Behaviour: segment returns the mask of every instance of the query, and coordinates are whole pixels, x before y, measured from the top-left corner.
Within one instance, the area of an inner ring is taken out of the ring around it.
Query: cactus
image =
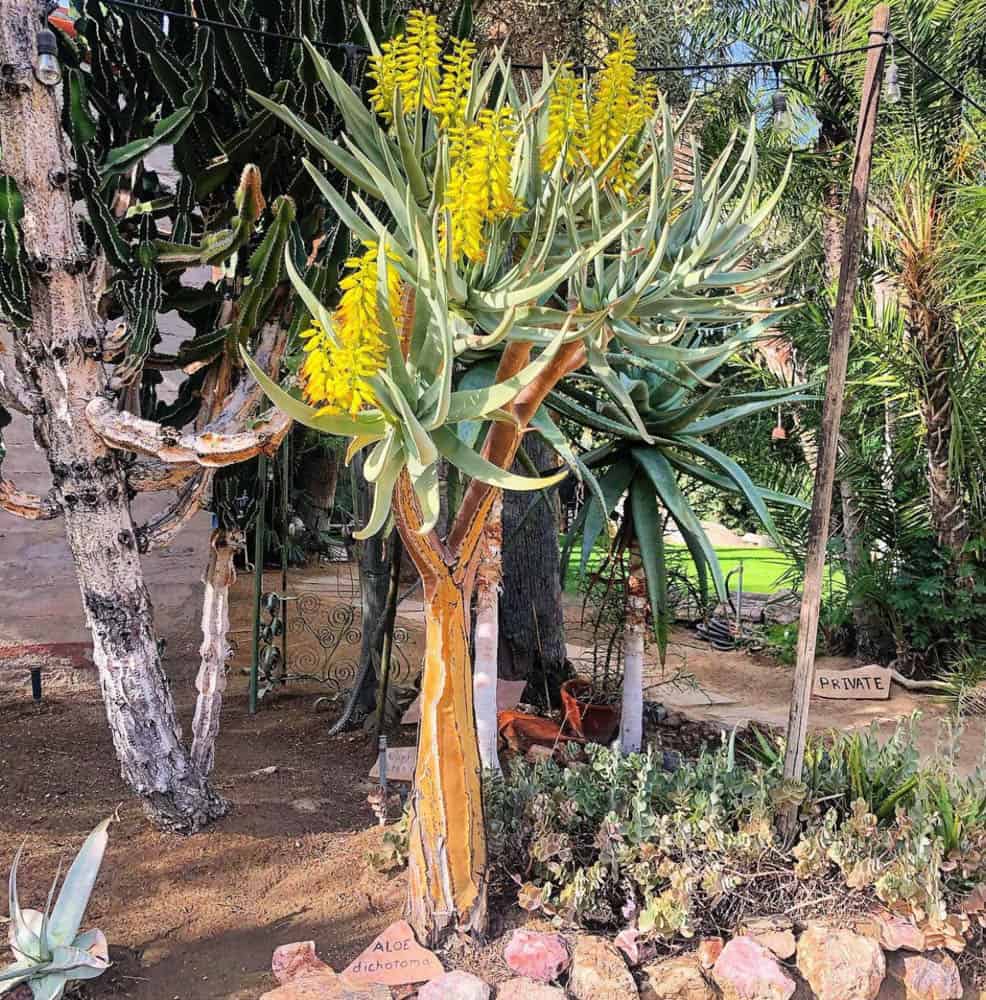
[[[15,961],[0,973],[0,995],[12,991],[22,984],[30,986],[34,1000],[59,1000],[70,982],[98,978],[109,966],[107,942],[102,932],[96,929],[80,933],[80,927],[94,887],[108,841],[108,829],[111,819],[106,819],[90,833],[69,869],[56,898],[57,876],[50,892],[44,912],[21,907],[18,896],[17,877],[21,851],[16,853],[9,876],[9,938]]]

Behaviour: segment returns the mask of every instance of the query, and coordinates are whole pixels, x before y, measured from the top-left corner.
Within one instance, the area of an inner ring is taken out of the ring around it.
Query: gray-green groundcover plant
[[[489,776],[486,803],[494,889],[516,893],[519,905],[562,926],[622,927],[641,945],[733,930],[746,918],[793,911],[797,919],[854,917],[885,907],[909,919],[924,933],[926,945],[961,952],[983,924],[986,895],[986,777],[981,770],[966,778],[956,772],[953,751],[925,761],[918,756],[914,720],[902,722],[891,739],[881,738],[875,730],[812,736],[807,749],[803,784],[783,779],[783,742],[753,730],[730,736],[669,771],[660,752],[627,755],[603,746],[571,747],[565,762],[513,760],[505,776]],[[799,803],[801,824],[790,848],[775,830],[775,818],[789,802]],[[946,725],[942,747],[958,747],[959,730]]]
[[[80,933],[80,927],[94,887],[108,841],[108,827],[112,820],[108,817],[90,833],[69,869],[59,891],[57,875],[49,894],[44,911],[21,907],[18,896],[17,875],[22,849],[15,856],[9,878],[9,944],[16,960],[0,973],[0,995],[7,994],[23,983],[30,987],[34,1000],[60,1000],[70,982],[99,977],[109,966],[107,941],[102,931],[95,929]]]

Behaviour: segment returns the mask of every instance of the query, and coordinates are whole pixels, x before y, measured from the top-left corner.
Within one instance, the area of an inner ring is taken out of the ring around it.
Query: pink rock
[[[959,971],[953,958],[943,955],[907,955],[895,954],[890,957],[887,967],[889,978],[896,981],[903,989],[906,1000],[961,1000],[963,992]]]
[[[523,977],[518,977],[499,984],[497,991],[497,1000],[565,1000],[566,994],[562,989]]]
[[[715,964],[719,957],[724,947],[724,940],[720,937],[712,937],[701,940],[697,950],[697,956],[702,967],[707,970],[711,969]]]
[[[716,961],[712,971],[712,976],[726,1000],[790,1000],[796,989],[796,983],[784,971],[773,954],[767,949],[749,937],[738,936],[727,943]]]
[[[330,967],[317,957],[313,940],[288,944],[280,946],[274,951],[271,966],[273,974],[280,984],[284,984],[300,975],[314,971],[332,971]]]
[[[558,934],[515,929],[504,951],[504,958],[509,968],[518,975],[546,983],[556,980],[569,966],[570,960],[565,942]]]
[[[328,967],[324,970],[316,970],[301,973],[275,989],[262,995],[260,1000],[390,1000],[390,991],[386,986],[371,984],[360,984],[336,974]]]
[[[831,928],[814,923],[802,934],[798,943],[797,962],[799,970],[820,1000],[874,1000],[879,992],[886,973],[886,964],[880,944],[873,939],[848,930]]]
[[[491,993],[490,987],[476,976],[461,970],[457,970],[448,973],[424,985],[418,992],[418,1000],[489,1000]]]
[[[917,927],[912,921],[889,912],[879,914],[876,918],[879,934],[880,943],[884,949],[889,951],[906,950],[916,952],[923,952],[925,944],[924,932]]]

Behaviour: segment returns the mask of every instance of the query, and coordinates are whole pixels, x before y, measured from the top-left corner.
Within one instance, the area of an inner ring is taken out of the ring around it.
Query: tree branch
[[[61,514],[61,508],[52,491],[43,496],[20,492],[13,483],[5,479],[0,479],[0,509],[27,520],[48,520],[53,519]]]
[[[181,488],[189,479],[197,473],[200,467],[195,463],[175,464],[167,464],[155,458],[138,460],[128,469],[127,480],[129,487],[135,492],[156,492]]]
[[[221,467],[243,461],[261,453],[274,454],[292,424],[291,418],[276,410],[248,430],[245,426],[248,416],[262,397],[262,390],[253,380],[243,376],[227,398],[218,416],[199,431],[185,433],[116,409],[113,400],[105,396],[97,396],[86,406],[86,417],[96,432],[111,447],[151,456],[168,465],[192,464],[208,468]],[[257,355],[259,364],[271,371],[275,371],[283,352],[285,338],[283,330],[276,324],[266,324]]]
[[[180,530],[202,507],[202,501],[210,489],[215,473],[213,469],[200,469],[197,474],[187,482],[172,505],[135,531],[139,551],[143,553],[166,547]]]
[[[585,347],[580,340],[562,346],[552,362],[539,376],[520,392],[508,408],[517,420],[517,424],[505,421],[496,421],[491,425],[483,447],[483,457],[501,468],[508,468],[512,463],[525,429],[547,395],[564,376],[580,368],[586,361]],[[448,538],[448,545],[458,562],[460,575],[468,573],[482,537],[486,518],[496,491],[493,487],[474,479],[469,483]],[[513,376],[525,366],[530,357],[531,344],[524,342],[512,342],[504,350],[497,373],[497,382]]]
[[[41,397],[36,391],[30,388],[17,369],[12,348],[14,335],[13,330],[0,319],[0,404],[23,414],[32,415],[41,410]]]

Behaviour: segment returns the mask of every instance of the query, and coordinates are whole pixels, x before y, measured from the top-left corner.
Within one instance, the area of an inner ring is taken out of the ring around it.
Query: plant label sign
[[[855,669],[842,671],[836,670],[816,670],[812,693],[815,697],[849,700],[882,700],[890,698],[891,688],[891,669],[875,665],[871,665]]]
[[[417,756],[417,747],[387,748],[387,781],[413,782]],[[371,769],[369,777],[374,780],[379,780],[379,757]]]
[[[406,921],[400,920],[387,927],[344,971],[343,975],[352,981],[393,986],[430,981],[444,975],[444,968],[435,954],[421,946],[416,940],[412,929]]]

